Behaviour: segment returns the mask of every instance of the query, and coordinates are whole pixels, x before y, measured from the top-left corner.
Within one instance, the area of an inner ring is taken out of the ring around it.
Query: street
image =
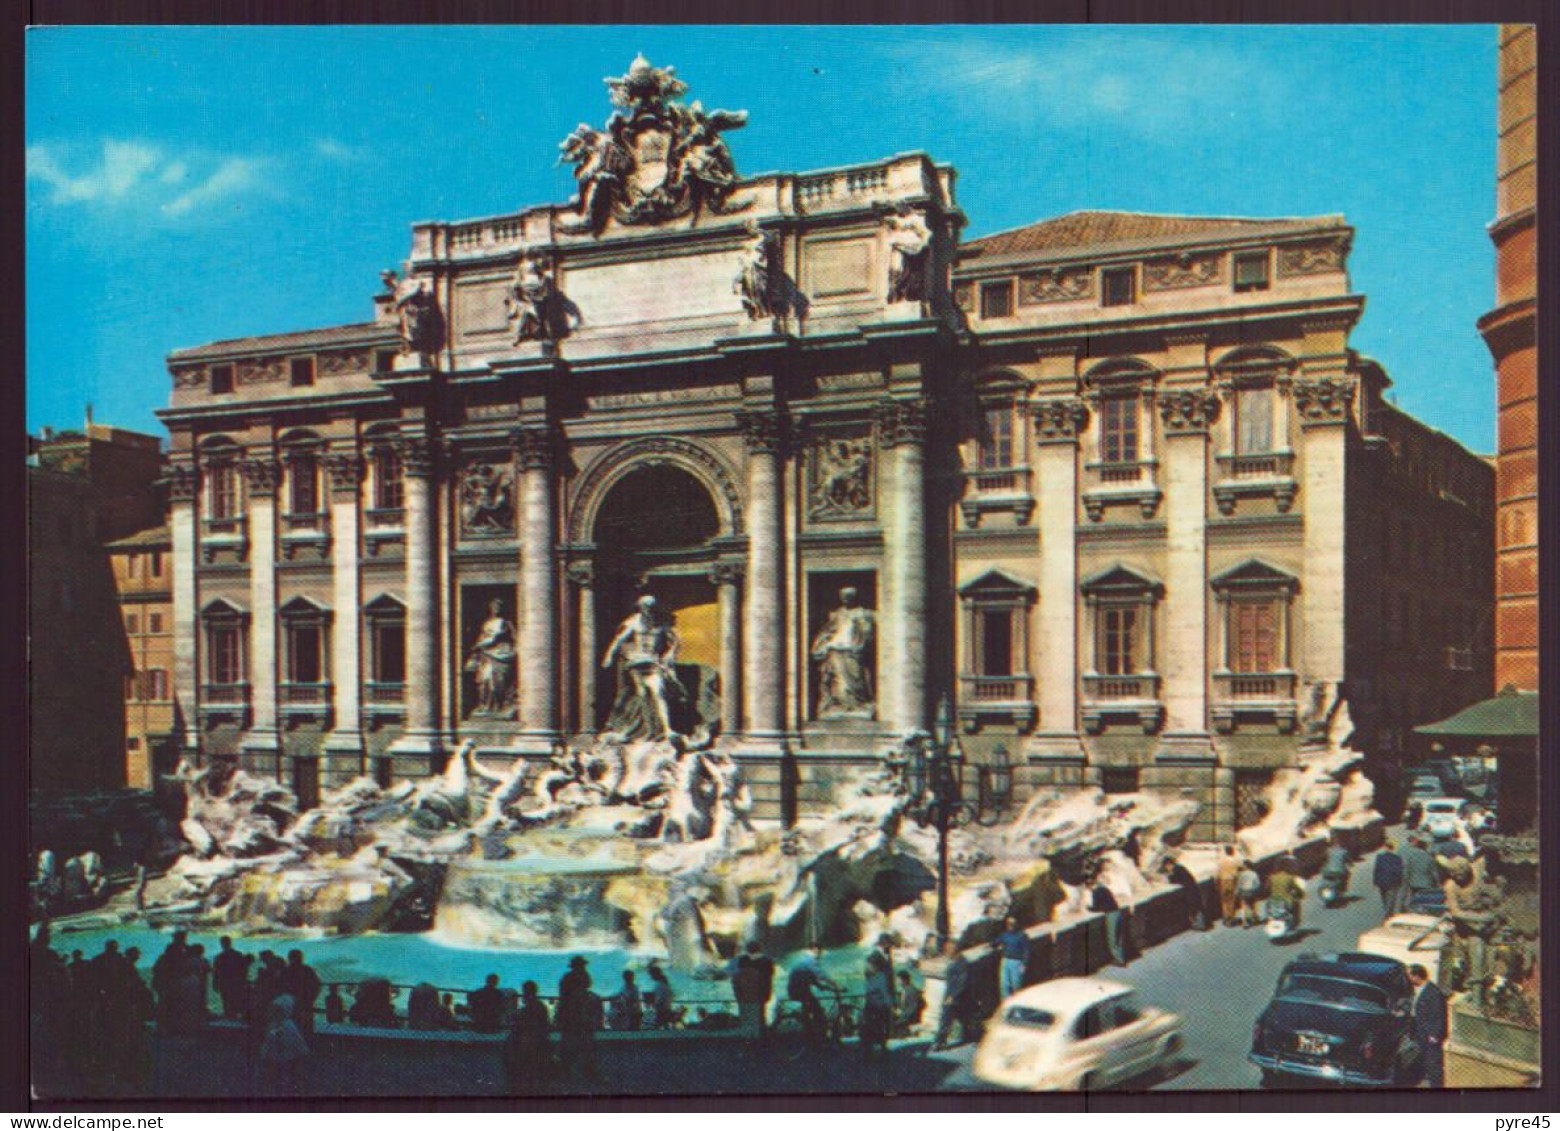
[[[1315,877],[1308,879],[1301,929],[1285,946],[1271,943],[1260,928],[1244,929],[1213,926],[1208,932],[1185,932],[1149,951],[1122,969],[1100,971],[1098,976],[1137,988],[1144,1003],[1172,1011],[1182,1018],[1187,1060],[1173,1076],[1128,1086],[1161,1089],[1257,1089],[1260,1071],[1246,1059],[1255,1020],[1267,1002],[1286,963],[1304,951],[1353,950],[1361,933],[1382,922],[1380,898],[1370,882],[1373,854],[1354,865],[1346,904],[1329,910],[1314,895],[1321,884]],[[960,1064],[939,1086],[949,1089],[990,1089],[969,1072],[974,1045],[951,1050]]]

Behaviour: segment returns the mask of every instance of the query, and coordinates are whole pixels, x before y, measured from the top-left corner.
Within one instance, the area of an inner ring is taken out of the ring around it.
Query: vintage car
[[[1261,1069],[1263,1085],[1270,1086],[1289,1076],[1356,1086],[1389,1086],[1412,1079],[1420,1051],[1409,1036],[1412,989],[1403,962],[1373,954],[1346,952],[1303,955],[1285,966],[1272,999],[1255,1023],[1249,1059]]]
[[[1443,797],[1424,799],[1419,829],[1436,839],[1449,839],[1457,837],[1463,828],[1461,812],[1466,802],[1461,798]]]
[[[1141,1005],[1132,987],[1096,978],[1070,976],[1026,988],[1004,1001],[990,1023],[974,1057],[973,1071],[981,1080],[1004,1087],[1031,1090],[1093,1090],[1169,1066],[1179,1058],[1182,1045],[1180,1017],[1160,1009]]]
[[[1424,965],[1430,980],[1438,982],[1442,956],[1451,943],[1452,929],[1445,917],[1424,914],[1400,913],[1390,917],[1381,925],[1366,931],[1359,936],[1357,951],[1399,961],[1406,966]]]

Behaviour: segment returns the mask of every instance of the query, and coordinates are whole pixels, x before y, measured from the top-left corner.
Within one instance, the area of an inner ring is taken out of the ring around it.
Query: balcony
[[[210,719],[227,718],[242,726],[248,710],[250,685],[246,682],[231,683],[206,683],[201,685],[198,712],[204,718]]]
[[[961,674],[958,716],[966,733],[973,733],[979,730],[984,721],[994,719],[1011,724],[1021,731],[1032,729],[1037,721],[1038,709],[1034,699],[1034,681],[1032,676],[1023,673],[998,676]]]
[[[1107,507],[1118,504],[1136,505],[1145,520],[1153,518],[1163,496],[1157,482],[1157,461],[1151,460],[1094,462],[1086,465],[1082,500],[1089,518],[1093,522],[1102,521]]]
[[[1215,672],[1213,676],[1213,697],[1211,713],[1215,729],[1220,733],[1232,733],[1240,718],[1271,719],[1283,733],[1292,733],[1299,712],[1295,697],[1297,677],[1293,671],[1280,671],[1249,673]]]
[[[1234,515],[1239,498],[1272,496],[1280,513],[1288,513],[1297,494],[1298,483],[1293,473],[1294,455],[1291,451],[1261,453],[1225,454],[1217,456],[1218,474],[1213,486],[1213,493],[1221,514]]]
[[[1162,725],[1164,709],[1159,697],[1159,674],[1151,672],[1122,674],[1107,674],[1087,673],[1083,675],[1083,694],[1081,712],[1086,731],[1091,734],[1101,734],[1109,717],[1124,717],[1135,719],[1145,735],[1155,733]]]
[[[386,715],[399,716],[404,715],[405,682],[369,682],[364,685],[363,711],[371,715]]]
[[[290,718],[306,718],[325,719],[330,711],[332,685],[328,682],[287,682],[279,685],[280,714]]]
[[[208,564],[214,560],[217,552],[230,549],[241,556],[247,544],[247,521],[241,514],[216,517],[208,517],[202,520],[201,542],[202,560]]]
[[[978,528],[986,514],[1010,511],[1015,515],[1015,525],[1027,525],[1036,507],[1031,486],[1031,470],[1028,466],[1012,467],[982,468],[966,472],[966,495],[959,504],[968,528]]]

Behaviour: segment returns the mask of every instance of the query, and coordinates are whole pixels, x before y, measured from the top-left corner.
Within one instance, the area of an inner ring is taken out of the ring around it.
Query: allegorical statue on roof
[[[436,297],[432,294],[427,281],[401,277],[395,270],[387,270],[382,273],[382,280],[394,298],[394,309],[397,315],[401,334],[403,355],[416,355],[422,367],[432,367],[436,362],[436,355],[445,345],[445,323]]]
[[[515,329],[514,344],[532,340],[553,343],[565,337],[582,323],[583,319],[577,307],[564,296],[555,283],[550,258],[543,253],[523,251],[507,290],[505,300],[507,314]]]
[[[583,123],[560,144],[560,160],[574,164],[579,188],[575,203],[579,218],[565,228],[599,234],[610,217],[624,224],[656,223],[705,210],[716,213],[740,212],[747,204],[732,204],[730,197],[738,182],[735,165],[722,133],[746,125],[747,112],[705,111],[698,101],[687,107],[677,100],[689,89],[672,68],[656,68],[640,55],[624,76],[605,78],[615,111],[602,131]]]
[[[932,237],[931,231],[920,214],[903,202],[895,209],[884,214],[890,258],[888,280],[888,302],[924,302],[927,298],[927,264]]]

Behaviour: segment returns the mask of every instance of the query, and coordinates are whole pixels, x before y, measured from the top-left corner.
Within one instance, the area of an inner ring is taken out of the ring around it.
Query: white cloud
[[[268,162],[265,158],[227,155],[193,151],[176,155],[159,146],[139,141],[105,139],[95,155],[76,147],[53,143],[34,144],[27,149],[27,177],[51,190],[45,199],[52,205],[98,209],[115,208],[154,209],[170,217],[188,217],[221,201],[265,187],[262,174]]]
[[[315,143],[315,149],[318,155],[328,159],[345,163],[352,163],[364,160],[368,153],[363,148],[346,145],[332,138],[322,138]]]
[[[1237,109],[1248,116],[1280,105],[1288,79],[1252,46],[1212,39],[1196,44],[1155,42],[1131,33],[1095,32],[1056,46],[1025,42],[1016,36],[949,40],[938,45],[938,68],[921,70],[917,81],[946,86],[949,95],[982,116],[1046,121],[1061,129],[1105,126],[1152,138],[1174,139],[1182,130]]]
[[[244,158],[227,158],[202,182],[162,206],[164,212],[172,216],[180,216],[230,197],[240,194],[259,183],[258,173],[262,163],[258,159]]]

